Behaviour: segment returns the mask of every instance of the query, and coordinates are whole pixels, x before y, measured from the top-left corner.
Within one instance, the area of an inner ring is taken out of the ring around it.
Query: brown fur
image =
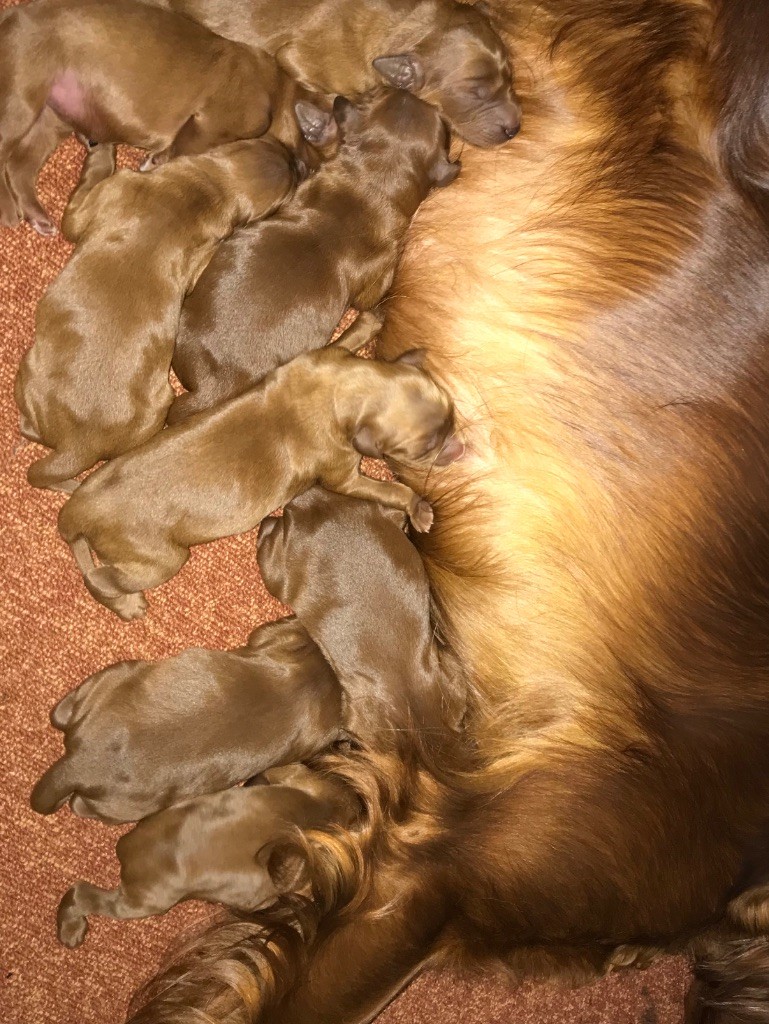
[[[50,716],[55,727],[63,731],[66,753],[41,778],[31,794],[32,809],[48,815],[68,801],[76,814],[109,822],[136,821],[178,802],[235,785],[271,767],[302,760],[330,745],[341,736],[341,693],[335,677],[315,644],[296,620],[287,619],[255,629],[244,647],[228,652],[192,649],[160,662],[120,662],[94,674],[59,702]]]
[[[444,729],[457,729],[465,710],[464,684],[459,670],[434,639],[427,578],[419,555],[404,532],[406,517],[376,505],[315,488],[291,502],[280,517],[263,520],[259,535],[258,562],[266,587],[283,603],[291,606],[334,670],[345,695],[344,728],[372,749],[387,750],[402,746],[398,736],[403,730],[422,732],[426,747],[442,742]]]
[[[286,937],[275,914],[255,915],[247,929],[212,931],[171,967],[133,1021],[182,1024],[202,1009],[216,1024],[366,1022],[424,965],[444,962],[503,967],[515,977],[585,979],[627,962],[627,953],[688,948],[715,968],[689,1010],[708,1024],[769,1020],[769,965],[763,919],[727,921],[747,861],[760,844],[769,796],[769,359],[769,230],[761,179],[767,136],[760,118],[769,90],[761,41],[769,27],[768,4],[667,0],[499,0],[495,6],[522,78],[526,142],[494,153],[465,152],[461,181],[421,212],[395,282],[381,348],[391,357],[407,339],[427,347],[430,368],[455,395],[472,454],[427,487],[437,509],[436,529],[420,541],[445,632],[471,680],[474,705],[441,780],[394,757],[354,762],[348,769],[366,791],[372,831],[317,843],[317,896],[303,942]],[[274,936],[288,959],[281,969],[267,936]]]
[[[433,511],[410,487],[360,476],[360,454],[391,454],[406,461],[436,459],[452,429],[451,401],[425,374],[406,360],[388,365],[355,358],[342,344],[359,345],[372,337],[364,315],[334,347],[301,356],[267,377],[260,385],[236,399],[161,433],[139,448],[102,467],[79,486],[59,515],[59,530],[72,549],[91,595],[127,620],[143,615],[147,605],[141,593],[170,579],[186,562],[192,545],[251,530],[269,513],[317,482],[335,491],[382,502],[406,512],[417,530],[430,529]],[[93,554],[103,563],[95,568]]]
[[[184,307],[172,364],[187,393],[176,399],[168,417],[171,424],[242,392],[302,351],[326,345],[348,305],[367,310],[377,305],[391,285],[403,238],[415,211],[433,187],[450,184],[460,167],[448,162],[448,134],[435,110],[406,93],[381,90],[358,108],[338,99],[334,107],[342,141],[337,156],[299,189],[294,201],[273,221],[254,230],[242,230],[220,247]],[[328,131],[320,110],[305,130]]]
[[[121,866],[121,882],[115,890],[106,890],[81,880],[64,895],[58,910],[58,933],[60,941],[71,948],[81,944],[87,932],[87,915],[96,914],[122,919],[134,919],[163,913],[185,899],[203,899],[246,911],[274,902],[283,889],[298,889],[302,876],[302,862],[282,854],[280,843],[298,828],[309,828],[336,823],[348,825],[355,819],[354,795],[338,780],[322,778],[299,764],[266,772],[266,785],[236,788],[191,799],[146,818],[118,840],[116,850]]]
[[[213,146],[263,134],[286,100],[295,101],[292,85],[268,54],[222,39],[188,19],[134,0],[38,0],[0,13],[0,225],[13,226],[26,217],[41,234],[56,230],[35,195],[34,184],[39,169],[65,133],[64,124],[95,142],[130,144],[148,150],[158,161],[174,155],[199,153]],[[248,102],[233,102],[233,96],[248,96]],[[294,128],[284,141],[290,144],[297,133]],[[288,125],[284,110],[279,119],[280,126]]]
[[[234,142],[197,157],[181,158],[146,175],[123,169],[115,175],[112,147],[97,147],[87,155],[83,180],[64,214],[63,231],[77,245],[74,256],[37,306],[35,343],[23,359],[14,388],[24,435],[55,450],[31,466],[27,477],[33,485],[73,490],[76,476],[102,459],[114,457],[143,442],[162,429],[173,395],[168,375],[183,297],[206,266],[219,240],[240,224],[270,215],[291,193],[295,181],[289,152],[273,138]]]
[[[351,95],[363,93],[383,79],[395,87],[406,88],[438,108],[459,135],[476,146],[491,147],[504,143],[518,132],[520,112],[514,92],[508,54],[483,5],[473,6],[448,0],[368,0],[364,5],[356,0],[294,0],[278,3],[268,0],[252,0],[247,4],[233,3],[229,0],[162,0],[164,6],[188,15],[222,35],[273,54],[282,68],[299,81],[324,92]]]

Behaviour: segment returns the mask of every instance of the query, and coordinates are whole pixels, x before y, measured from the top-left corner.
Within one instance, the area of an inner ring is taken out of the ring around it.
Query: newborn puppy
[[[269,137],[230,143],[203,155],[178,159],[146,175],[123,169],[115,174],[112,147],[96,147],[87,157],[83,180],[64,216],[63,231],[78,244],[75,253],[37,307],[35,344],[22,360],[15,387],[22,434],[55,450],[29,467],[28,478],[31,485],[72,491],[77,485],[74,477],[100,460],[113,457],[145,441],[162,428],[173,397],[168,375],[182,300],[207,263],[219,240],[238,224],[269,215],[293,191],[294,171],[290,153],[277,141]]]
[[[425,373],[410,363],[413,353],[391,364],[358,359],[338,344],[356,346],[369,339],[379,324],[366,330],[365,314],[335,346],[301,356],[270,374],[260,385],[236,399],[160,433],[144,445],[99,468],[75,492],[59,514],[59,531],[70,545],[87,587],[96,599],[125,619],[143,616],[147,605],[141,592],[169,580],[188,559],[190,546],[253,529],[266,515],[316,483],[340,493],[376,500],[407,512],[416,530],[428,530],[432,522],[432,508],[406,485],[373,480],[359,474],[360,454],[389,454],[405,463],[423,460],[440,464],[457,456],[450,440],[443,450],[454,423],[450,399]],[[92,552],[103,563],[96,568]]]
[[[251,0],[241,5],[230,0],[161,0],[162,5],[189,15],[225,37],[268,50],[291,76],[324,91],[349,95],[362,93],[376,84],[378,72],[393,87],[407,89],[438,108],[460,137],[477,146],[494,147],[516,136],[520,125],[520,110],[514,94],[508,52],[489,19],[485,3],[472,5],[452,0],[415,0],[405,6],[401,0],[384,0],[363,4],[358,0]]]
[[[403,239],[413,215],[432,187],[448,185],[458,175],[459,165],[448,162],[448,134],[436,110],[406,93],[382,90],[358,107],[341,97],[334,102],[334,118],[306,103],[297,107],[304,133],[311,141],[334,132],[329,122],[337,123],[341,142],[338,155],[300,188],[293,202],[268,224],[239,232],[220,247],[184,306],[173,359],[174,370],[188,392],[174,401],[168,420],[169,424],[240,393],[304,350],[325,346],[348,305],[367,310],[376,305],[390,287]]]
[[[403,531],[404,517],[380,506],[314,488],[288,504],[281,518],[265,518],[259,532],[258,561],[266,586],[277,598],[293,607],[299,619],[326,656],[344,692],[343,722],[346,730],[379,750],[397,742],[399,730],[434,731],[457,727],[465,710],[465,688],[461,673],[446,650],[441,650],[434,638],[430,612],[430,588],[420,555]]]
[[[117,663],[90,677],[55,706],[51,716],[53,725],[64,732],[66,754],[45,773],[32,791],[31,804],[37,813],[51,814],[69,800],[74,813],[112,823],[135,821],[191,797],[226,789],[271,767],[305,759],[333,743],[341,734],[341,697],[338,683],[318,648],[293,617],[255,629],[244,647],[231,651],[190,650],[160,662],[133,661]]]
[[[87,139],[97,142],[123,142],[148,150],[162,160],[171,155],[199,153],[215,145],[263,134],[270,125],[272,108],[286,78],[269,55],[221,38],[187,18],[132,0],[37,0],[24,6],[11,8],[0,14],[0,225],[13,226],[24,216],[43,234],[56,231],[28,181],[20,184],[19,171],[29,167],[58,135],[58,126],[47,119],[46,108]],[[19,161],[12,158],[19,145],[27,154]],[[40,118],[46,119],[39,134],[33,131]],[[36,142],[24,141],[31,130]]]
[[[108,891],[81,880],[64,895],[58,910],[58,937],[65,946],[76,947],[83,941],[88,928],[87,915],[95,914],[122,919],[135,919],[164,913],[182,900],[203,898],[247,913],[276,900],[280,892],[296,889],[302,882],[302,860],[279,846],[296,830],[339,824],[346,826],[353,822],[357,809],[354,795],[342,782],[316,774],[298,764],[266,773],[268,785],[242,787],[189,800],[146,818],[117,842],[116,852],[121,865],[121,885]]]

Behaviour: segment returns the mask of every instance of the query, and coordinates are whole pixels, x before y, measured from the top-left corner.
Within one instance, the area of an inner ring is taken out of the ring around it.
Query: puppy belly
[[[92,100],[76,73],[70,69],[66,69],[55,76],[46,104],[63,120],[76,130],[94,141],[109,141],[99,137],[104,131],[103,119],[99,117]]]

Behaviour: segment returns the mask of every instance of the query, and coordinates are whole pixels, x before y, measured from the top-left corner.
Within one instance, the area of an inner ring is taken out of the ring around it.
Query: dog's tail
[[[721,0],[716,26],[714,54],[719,110],[717,138],[722,163],[734,182],[764,209],[765,216],[769,210],[769,47],[766,42],[769,37],[769,4],[752,0]]]
[[[64,490],[70,492],[76,488],[77,482],[74,478],[81,472],[93,465],[93,462],[84,461],[82,457],[71,452],[60,452],[53,451],[31,465],[28,470],[27,475],[28,482],[34,487]]]
[[[48,769],[33,788],[30,799],[30,804],[35,812],[45,815],[51,814],[58,810],[74,794],[74,783],[69,759],[66,755]]]
[[[308,833],[300,843],[312,880],[313,898],[287,897],[277,907],[242,920],[220,924],[190,943],[158,978],[138,995],[131,1024],[252,1024],[263,1022],[342,1020],[347,1024],[371,1020],[422,967],[433,960],[447,912],[443,886],[439,885],[438,867],[430,857],[420,857],[412,844],[392,841],[399,828],[392,823],[381,833],[379,809],[369,803],[370,817],[360,833]],[[359,762],[354,782],[360,782]],[[399,772],[393,761],[390,773]],[[380,776],[383,788],[389,781]]]
[[[769,936],[724,941],[714,950],[696,961],[695,978],[687,999],[687,1024],[766,1024],[769,1020]]]

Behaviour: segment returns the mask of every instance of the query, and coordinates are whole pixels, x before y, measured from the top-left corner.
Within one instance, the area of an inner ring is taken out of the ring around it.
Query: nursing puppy
[[[0,225],[13,226],[26,216],[41,233],[54,233],[53,225],[34,195],[34,180],[41,156],[61,137],[60,121],[94,142],[126,143],[143,148],[162,160],[171,155],[199,153],[215,145],[263,134],[270,125],[272,111],[286,78],[269,55],[219,37],[185,17],[131,0],[36,0],[28,5],[12,8],[0,14]],[[52,110],[59,121],[51,121],[45,110]],[[14,151],[21,145],[22,155],[14,161]]]
[[[126,620],[142,616],[147,605],[141,592],[167,581],[183,566],[193,545],[253,529],[269,513],[316,483],[340,493],[376,500],[407,512],[416,530],[430,530],[433,509],[404,484],[373,480],[360,474],[360,454],[389,454],[406,463],[444,461],[457,456],[449,440],[444,457],[441,451],[453,428],[453,410],[449,398],[426,374],[410,363],[413,353],[391,364],[358,359],[339,345],[303,355],[270,374],[262,384],[236,399],[158,434],[146,444],[99,468],[78,488],[59,514],[59,530],[71,548],[91,595]],[[364,319],[339,341],[354,347],[370,339],[377,327],[367,326]],[[95,567],[93,553],[102,564]]]
[[[76,476],[102,459],[111,458],[145,441],[162,428],[174,394],[167,377],[183,298],[202,271],[220,239],[230,233],[236,225],[269,215],[294,189],[294,170],[290,154],[279,142],[269,137],[231,143],[199,156],[181,158],[146,175],[124,169],[113,175],[114,157],[111,147],[98,147],[89,153],[82,183],[65,214],[63,230],[77,245],[74,255],[37,307],[35,344],[22,360],[15,386],[22,435],[55,449],[29,468],[28,479],[35,486],[74,490]]]
[[[341,699],[339,686],[325,659],[301,625],[293,617],[255,629],[244,646],[233,651],[190,650],[159,662],[134,661],[117,663],[93,675],[59,702],[50,716],[54,726],[63,731],[66,753],[45,773],[32,791],[31,804],[36,812],[50,815],[68,800],[74,813],[112,823],[138,820],[183,800],[228,788],[274,766],[302,760],[330,745],[341,735]]]
[[[436,110],[406,93],[381,89],[358,107],[339,96],[334,104],[334,118],[305,103],[298,108],[304,132],[312,140],[332,132],[331,121],[338,125],[340,147],[335,158],[299,189],[294,202],[270,223],[242,231],[220,247],[184,306],[173,359],[174,371],[188,392],[175,400],[169,415],[169,424],[245,391],[270,371],[305,350],[325,346],[348,306],[370,310],[390,288],[402,241],[413,215],[432,187],[448,185],[459,174],[459,164],[448,162],[448,133]]]
[[[420,555],[403,531],[405,516],[379,506],[314,488],[291,502],[280,518],[266,518],[259,531],[258,562],[267,588],[282,601],[291,606],[332,667],[344,692],[344,728],[376,749],[393,748],[403,730],[423,733],[428,745],[433,731],[438,739],[446,726],[457,728],[465,709],[465,686],[457,664],[435,640],[430,611],[430,588]],[[449,443],[460,451],[458,440]]]
[[[87,915],[95,914],[122,919],[135,919],[163,913],[178,903],[191,898],[221,903],[247,913],[276,900],[280,892],[296,890],[302,883],[302,859],[280,846],[297,830],[339,824],[349,827],[356,814],[356,798],[343,782],[314,773],[298,764],[265,772],[267,785],[241,787],[188,800],[145,819],[119,840],[115,849],[121,865],[120,886],[109,891],[81,880],[64,895],[58,910],[58,937],[65,946],[75,947],[82,943],[88,928]]]
[[[269,51],[290,75],[323,91],[348,95],[359,94],[376,85],[379,74],[393,87],[407,89],[438,108],[460,137],[477,146],[494,147],[516,136],[520,125],[520,109],[516,101],[507,49],[491,23],[482,4],[471,5],[450,0],[419,0],[405,5],[401,0],[380,0],[362,5],[358,0],[294,0],[277,4],[274,0],[250,0],[246,5],[224,0],[161,0],[162,6],[184,13],[224,36]]]

